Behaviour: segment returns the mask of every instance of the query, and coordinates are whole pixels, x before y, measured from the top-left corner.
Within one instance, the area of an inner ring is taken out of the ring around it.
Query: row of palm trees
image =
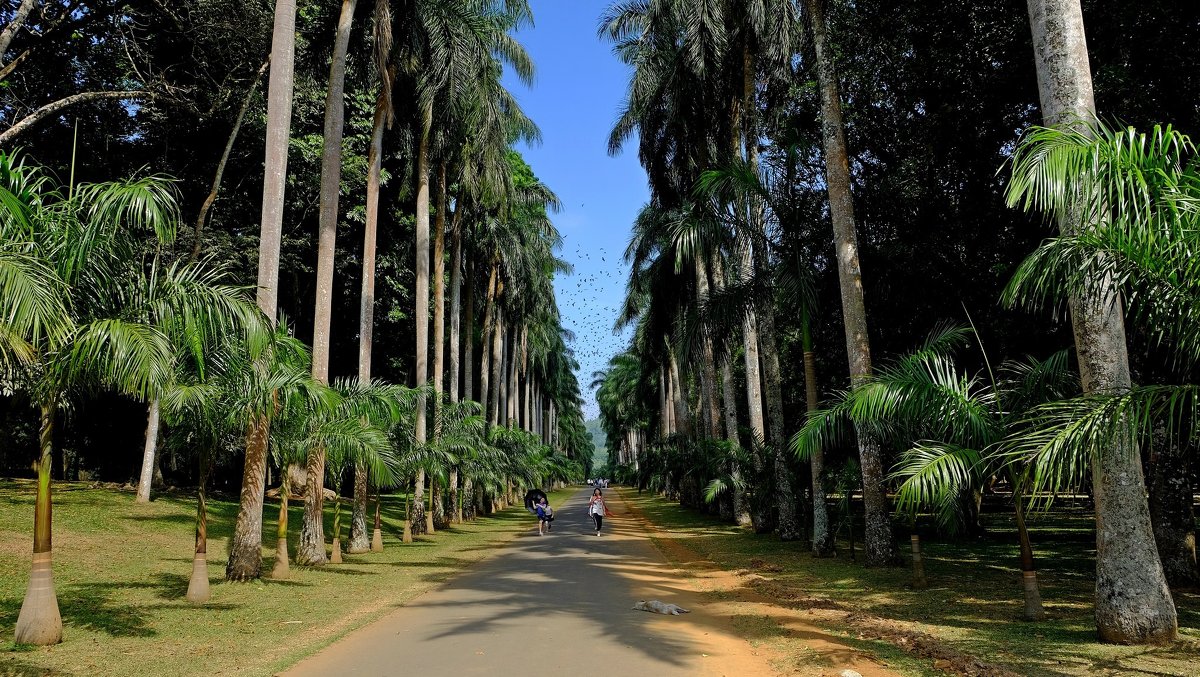
[[[1031,132],[1013,163],[1009,202],[1054,219],[1062,234],[1027,261],[1014,282],[1012,297],[1066,300],[1074,323],[1078,377],[1068,372],[1062,354],[1040,362],[1005,363],[998,374],[971,374],[953,358],[974,333],[962,328],[940,329],[919,350],[876,371],[872,364],[837,70],[822,0],[650,0],[612,5],[601,20],[601,32],[632,70],[627,105],[611,133],[613,153],[635,136],[652,195],[637,219],[626,257],[632,268],[619,326],[634,326],[630,347],[596,375],[597,395],[613,458],[642,482],[689,502],[705,492],[728,518],[791,541],[810,531],[812,554],[827,557],[833,549],[824,453],[840,433],[856,447],[865,515],[864,540],[867,565],[891,565],[897,556],[888,491],[898,486],[897,507],[904,514],[933,509],[947,530],[971,523],[984,483],[1000,477],[1010,485],[1019,526],[1028,618],[1041,617],[1041,605],[1024,518],[1029,502],[1076,484],[1089,467],[1097,517],[1096,623],[1101,639],[1125,643],[1161,643],[1174,638],[1178,622],[1150,520],[1138,445],[1165,411],[1194,413],[1189,389],[1143,393],[1131,385],[1123,322],[1122,295],[1181,361],[1192,363],[1192,333],[1166,299],[1191,303],[1190,266],[1180,255],[1194,239],[1195,155],[1190,140],[1166,130],[1147,136],[1097,126],[1079,0],[1028,0],[1046,131]],[[796,151],[784,132],[771,139],[763,122],[805,73],[816,71],[827,195],[850,377],[842,394],[822,410],[813,354],[814,280],[820,261],[787,260],[802,213],[795,199]],[[808,414],[785,419],[774,294],[782,292],[801,309],[798,323]],[[788,451],[811,464],[810,524],[799,525]],[[889,474],[883,445],[905,450]],[[735,391],[734,361],[741,357],[744,391]],[[1190,429],[1172,424],[1177,447]],[[760,157],[767,142],[776,150],[769,164]],[[919,564],[919,542],[913,537],[914,564]]]
[[[311,567],[341,560],[341,501],[336,503],[332,541],[324,534],[325,483],[340,496],[344,478],[353,477],[348,551],[381,549],[379,493],[398,486],[409,496],[403,540],[510,504],[520,489],[581,478],[585,469],[576,458],[591,447],[584,430],[573,356],[554,301],[553,277],[570,269],[554,253],[561,241],[549,217],[559,202],[512,148],[516,140],[537,141],[538,132],[499,81],[506,65],[528,82],[534,67],[510,32],[532,19],[527,3],[480,0],[376,1],[371,14],[377,99],[369,151],[357,378],[329,378],[329,350],[343,147],[345,70],[356,1],[344,0],[331,58],[322,165],[313,339],[310,347],[291,336],[277,299],[295,61],[295,0],[277,0],[271,53],[257,300],[233,281],[232,271],[199,254],[173,261],[170,251],[179,217],[173,185],[161,176],[94,185],[59,185],[15,155],[0,155],[3,249],[0,255],[4,314],[0,326],[0,358],[12,390],[28,396],[42,415],[33,572],[14,638],[20,643],[47,644],[61,641],[62,629],[50,569],[50,463],[56,411],[75,391],[99,389],[123,393],[148,403],[144,468],[153,468],[160,426],[196,453],[201,477],[190,601],[208,600],[206,481],[225,449],[245,450],[239,504],[225,574],[231,582],[261,577],[264,500],[269,467],[278,468],[280,505],[273,576],[288,575],[287,504],[303,476],[304,515],[294,562]],[[399,136],[412,145],[390,151],[410,164],[416,215],[415,349],[411,387],[383,383],[372,376],[376,243],[383,185],[384,130],[399,119],[412,133]],[[371,492],[376,495],[373,535],[367,524]],[[150,472],[138,496],[148,500]]]

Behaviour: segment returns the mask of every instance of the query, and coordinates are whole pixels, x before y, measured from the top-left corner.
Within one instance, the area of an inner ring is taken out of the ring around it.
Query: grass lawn
[[[345,564],[306,569],[293,566],[290,580],[230,584],[223,582],[227,546],[238,504],[229,500],[209,500],[209,559],[212,599],[206,606],[192,606],[183,599],[191,569],[195,500],[189,495],[160,496],[149,505],[136,505],[133,492],[86,488],[83,484],[56,483],[54,490],[54,575],[64,626],[64,643],[46,648],[13,646],[12,633],[27,584],[32,538],[34,483],[0,480],[0,675],[156,675],[271,675],[438,584],[535,524],[522,505],[402,546],[402,498],[383,497],[384,554],[345,555]],[[264,529],[264,571],[271,569],[278,502],[268,501]],[[289,544],[297,544],[303,506],[291,503]],[[332,505],[326,501],[326,537],[331,539]],[[343,543],[348,535],[348,506],[343,506]]]
[[[986,515],[986,536],[962,542],[943,541],[923,535],[922,544],[929,589],[912,590],[910,568],[869,569],[850,561],[846,542],[838,542],[839,557],[817,560],[804,546],[750,533],[652,495],[627,491],[624,496],[661,530],[655,539],[672,541],[662,548],[668,555],[681,545],[720,568],[739,572],[740,590],[713,591],[713,595],[737,596],[739,592],[805,612],[810,621],[861,645],[904,674],[924,674],[934,667],[960,674],[1052,676],[1077,675],[1200,675],[1200,596],[1194,591],[1176,591],[1181,641],[1170,647],[1129,647],[1101,644],[1095,638],[1092,603],[1094,579],[1094,534],[1090,514],[1056,514],[1030,525],[1047,619],[1036,623],[1022,621],[1021,577],[1015,529],[1007,515]],[[796,664],[782,667],[784,672],[803,671],[803,645],[798,641],[788,650]],[[782,643],[788,633],[777,632]]]

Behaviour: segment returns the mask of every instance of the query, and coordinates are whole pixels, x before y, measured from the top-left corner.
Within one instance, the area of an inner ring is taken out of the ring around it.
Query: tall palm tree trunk
[[[1167,643],[1177,635],[1177,615],[1154,541],[1140,456],[1134,436],[1124,434],[1093,457],[1092,472],[1097,538],[1095,616],[1100,639],[1117,643]],[[1044,122],[1048,125],[1073,125],[1096,118],[1085,34],[1079,0],[1027,0]],[[1068,298],[1081,380],[1085,394],[1122,393],[1131,387],[1122,303],[1115,281],[1104,278],[1089,295],[1070,294]],[[1070,235],[1074,227],[1068,219],[1059,224],[1064,235]]]
[[[476,397],[474,372],[475,342],[474,336],[475,322],[475,298],[474,267],[469,265],[464,271],[464,294],[466,298],[461,330],[462,350],[462,367],[463,371],[462,400],[481,402],[483,397]]]
[[[37,487],[35,510],[33,552],[30,579],[14,631],[13,641],[17,644],[50,645],[62,642],[62,624],[52,574],[52,511],[51,470],[53,458],[53,438],[56,413],[55,396],[47,397],[50,404],[41,405],[40,454],[36,465]]]
[[[812,551],[816,557],[828,557],[834,553],[834,540],[830,523],[824,485],[824,450],[819,446],[810,453],[810,463],[812,487],[812,518],[813,530]],[[806,410],[810,413],[819,408],[819,400],[817,378],[810,319],[807,311],[802,311],[801,326],[806,395]]]
[[[460,204],[455,210],[451,225],[451,245],[452,249],[450,279],[450,326],[448,344],[448,391],[450,401],[457,404],[460,400],[460,354],[462,263],[462,235],[459,221],[462,214],[462,208]],[[450,523],[459,524],[463,520],[459,500],[459,469],[457,465],[450,469],[447,492],[450,511]]]
[[[278,279],[284,196],[287,174],[287,154],[292,109],[296,0],[276,0],[267,102],[265,169],[257,282],[257,304],[272,325],[277,318]],[[238,515],[235,524],[225,578],[231,580],[245,580],[261,576],[261,533],[269,420],[259,416],[248,428]]]
[[[706,330],[702,338],[702,363],[700,371],[701,387],[701,415],[704,437],[717,440],[720,436],[720,416],[716,400],[715,353],[711,336]],[[706,302],[710,294],[710,286],[708,274],[708,267],[703,257],[697,257],[694,264],[699,302]]]
[[[325,108],[319,216],[319,227],[313,343],[312,376],[319,383],[328,383],[333,297],[333,279],[342,159],[342,141],[344,126],[344,90],[347,48],[357,0],[343,0],[335,37]],[[308,452],[304,515],[296,558],[300,564],[312,566],[324,564],[327,560],[323,526],[324,483],[326,451],[324,445],[316,445]]]
[[[735,448],[741,448],[737,419],[736,392],[732,369],[729,359],[729,347],[721,360],[722,398],[725,421],[725,438]],[[731,488],[731,504],[733,521],[740,526],[749,526],[754,522],[750,509],[750,502],[745,490],[736,486],[741,479],[741,473],[736,463],[732,463],[731,474],[735,486]],[[712,287],[719,294],[724,288],[726,273],[719,254],[713,254],[712,259]],[[751,447],[750,452],[757,461],[757,451]],[[665,391],[661,396],[665,406]]]
[[[432,118],[432,107],[427,105],[418,123],[417,175],[415,272],[416,276],[415,315],[416,349],[415,381],[418,386],[424,386],[428,381],[428,374],[430,282],[429,163],[429,131]],[[412,513],[409,520],[414,534],[424,533],[428,521],[424,513],[424,496],[425,470],[420,469],[415,479]],[[422,398],[417,405],[415,427],[415,443],[423,446],[427,440],[427,404]]]
[[[373,325],[375,293],[376,252],[380,193],[382,146],[383,134],[389,118],[388,105],[385,86],[381,84],[373,120],[371,140],[368,155],[368,167],[360,305],[359,349],[358,378],[361,383],[369,383],[372,376]],[[352,514],[349,552],[354,553],[365,552],[372,545],[367,540],[366,511],[369,497],[367,471],[363,465],[356,463],[354,486],[354,507]],[[381,78],[390,78],[390,73],[381,73]]]
[[[502,371],[503,347],[503,326],[502,311],[498,308],[493,308],[493,325],[491,329],[491,336],[492,344],[491,349],[489,385],[491,391],[487,394],[489,398],[490,426],[500,426],[500,398]]]
[[[434,440],[440,438],[441,432],[440,425],[443,394],[445,390],[445,317],[446,313],[445,284],[445,248],[446,212],[448,204],[447,164],[444,160],[437,165],[437,203],[434,226],[433,267],[432,279],[433,283],[433,370],[431,378],[435,395],[433,404]],[[431,477],[430,488],[430,502],[432,509],[427,518],[427,528],[432,532],[434,528],[445,525],[444,509],[440,497],[440,482]]]
[[[845,141],[837,72],[833,60],[822,0],[804,0],[810,20],[821,98],[822,123],[827,185],[838,270],[851,383],[857,383],[870,376],[872,370],[868,329],[863,294],[848,158]],[[864,430],[858,430],[859,457],[863,483],[865,518],[864,542],[866,562],[869,566],[888,565],[896,560],[896,549],[886,493],[882,456],[879,441]]]
[[[495,350],[493,345],[495,338],[497,319],[496,301],[498,294],[498,289],[503,283],[498,280],[499,270],[499,261],[493,260],[491,267],[486,295],[483,323],[481,327],[480,387],[479,400],[484,409],[485,419],[494,426],[497,419],[495,409],[492,403],[491,388],[494,383],[492,376],[492,362]]]

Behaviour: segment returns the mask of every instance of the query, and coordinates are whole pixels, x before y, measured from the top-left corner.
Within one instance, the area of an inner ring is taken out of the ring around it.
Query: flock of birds
[[[589,249],[575,245],[573,255],[568,255],[568,259],[575,269],[574,275],[561,277],[555,282],[559,307],[564,327],[576,335],[570,346],[580,366],[578,376],[585,400],[584,413],[588,420],[600,415],[592,392],[589,388],[593,373],[606,368],[611,357],[623,350],[628,339],[628,332],[614,333],[614,327],[624,296],[627,267],[619,256],[612,255],[603,248]]]

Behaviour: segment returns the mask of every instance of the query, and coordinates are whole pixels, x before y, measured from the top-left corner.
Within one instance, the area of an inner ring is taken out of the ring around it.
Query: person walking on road
[[[603,519],[606,515],[612,517],[612,513],[608,509],[604,499],[603,494],[600,488],[595,488],[588,505],[588,512],[595,524],[596,532],[596,536],[600,535]]]
[[[553,514],[553,510],[548,504],[547,498],[543,496],[535,507],[537,515],[539,519],[539,535],[544,535],[544,532],[552,529]]]

